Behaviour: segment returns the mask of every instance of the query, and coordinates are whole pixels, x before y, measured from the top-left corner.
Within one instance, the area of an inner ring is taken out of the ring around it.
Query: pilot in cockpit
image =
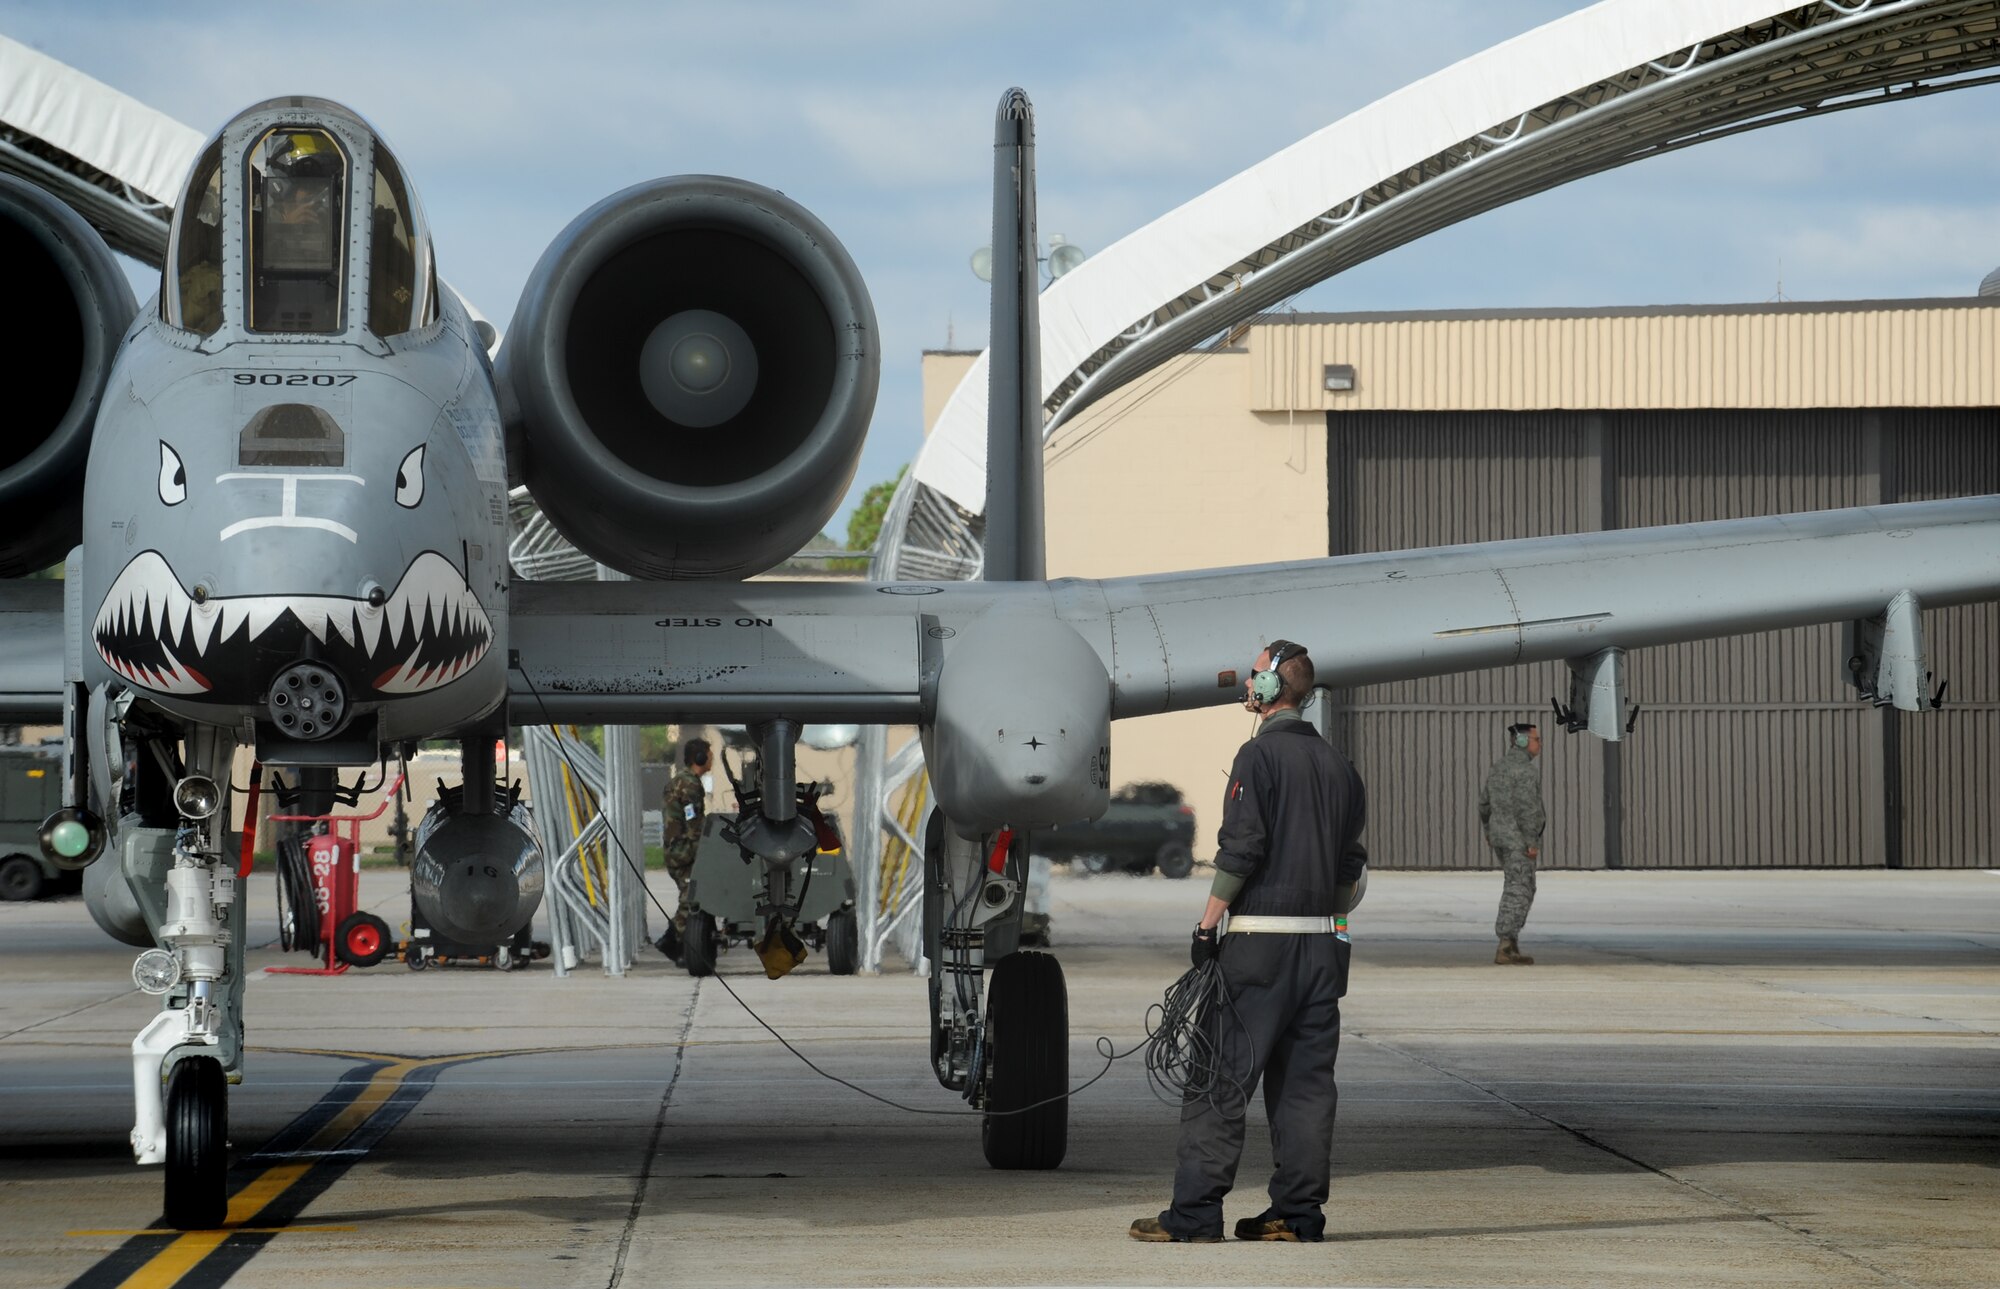
[[[331,138],[321,130],[278,130],[259,144],[263,164],[253,166],[251,199],[255,272],[251,329],[262,331],[338,331],[340,279],[343,239],[341,207],[344,163]]]

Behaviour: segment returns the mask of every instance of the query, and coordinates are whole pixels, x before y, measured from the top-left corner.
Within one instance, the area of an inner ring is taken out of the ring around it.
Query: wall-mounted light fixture
[[[1324,367],[1323,378],[1323,389],[1332,392],[1352,392],[1355,388],[1356,377],[1354,365],[1349,364],[1328,364]]]

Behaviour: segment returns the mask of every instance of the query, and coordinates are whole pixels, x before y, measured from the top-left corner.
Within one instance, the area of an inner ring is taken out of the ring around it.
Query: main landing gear
[[[1069,1069],[1067,995],[1063,971],[1053,955],[1018,950],[1028,859],[1027,838],[1005,830],[975,842],[958,837],[941,814],[932,814],[926,836],[925,934],[931,972],[932,1062],[939,1081],[983,1111],[982,1144],[988,1163],[1000,1169],[1053,1169],[1066,1155]],[[990,985],[984,977],[989,960],[993,964]]]

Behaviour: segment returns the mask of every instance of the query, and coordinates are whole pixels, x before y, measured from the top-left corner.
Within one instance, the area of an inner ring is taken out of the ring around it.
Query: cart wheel
[[[493,966],[502,971],[510,971],[515,967],[516,963],[511,949],[505,945],[497,948],[493,958]]]
[[[27,856],[17,854],[0,861],[0,900],[15,901],[33,900],[41,895],[45,885],[42,871],[39,865]]]
[[[985,1118],[982,1122],[982,1143],[988,1163],[999,1169],[1052,1169],[1060,1165],[1066,1153],[1069,1068],[1067,998],[1064,975],[1055,957],[1042,953],[1018,952],[1004,956],[992,972],[984,1040],[989,1057]]]
[[[370,913],[356,912],[344,919],[337,930],[335,946],[339,959],[355,967],[368,967],[379,963],[387,954],[391,945],[389,928],[382,919]]]
[[[829,916],[825,931],[825,949],[829,972],[835,975],[852,975],[857,971],[859,963],[858,925],[856,912],[852,909],[841,909]]]
[[[220,1062],[208,1057],[189,1057],[176,1062],[170,1073],[165,1097],[166,1141],[164,1217],[169,1226],[183,1230],[209,1230],[220,1226],[227,1216],[227,1084]]]
[[[717,930],[713,916],[704,911],[697,911],[689,914],[683,945],[684,959],[687,971],[694,977],[714,975],[718,951]]]
[[[422,946],[411,942],[404,949],[404,961],[408,969],[413,972],[423,971],[429,965]]]

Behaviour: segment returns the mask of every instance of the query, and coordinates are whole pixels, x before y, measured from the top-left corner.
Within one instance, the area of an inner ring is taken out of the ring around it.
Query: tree
[[[855,551],[871,551],[876,544],[891,501],[908,468],[906,463],[892,479],[876,483],[867,489],[849,517],[847,533],[847,549]],[[844,571],[866,571],[866,564],[860,560],[838,561]]]

